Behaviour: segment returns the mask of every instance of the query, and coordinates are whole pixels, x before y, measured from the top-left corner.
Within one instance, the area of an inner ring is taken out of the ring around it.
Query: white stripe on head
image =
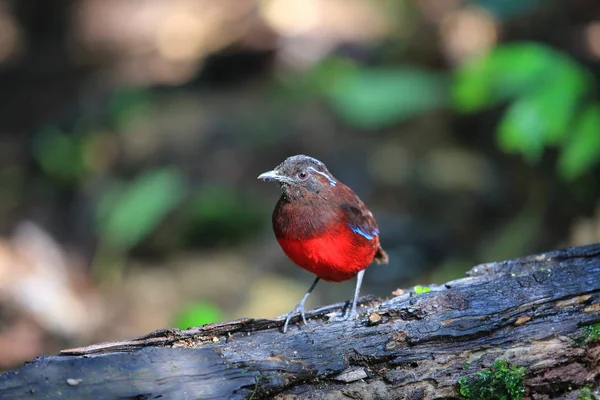
[[[313,167],[308,167],[307,169],[311,170],[325,177],[329,182],[331,186],[334,186],[338,183],[333,179],[327,174],[323,172],[319,171]]]

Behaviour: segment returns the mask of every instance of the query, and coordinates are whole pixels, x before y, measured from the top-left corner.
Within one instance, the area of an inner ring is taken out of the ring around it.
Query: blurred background
[[[389,266],[372,266],[366,275],[363,293],[389,297],[394,290],[459,278],[473,265],[571,245],[589,244],[600,239],[600,105],[597,90],[600,77],[600,2],[594,0],[127,0],[0,0],[0,370],[12,367],[34,357],[68,347],[136,336],[164,327],[185,327],[241,317],[274,317],[292,309],[314,278],[285,258],[271,231],[271,212],[279,196],[279,187],[255,179],[293,154],[307,154],[324,161],[335,176],[353,188],[369,206],[379,221],[382,243],[392,259]],[[310,307],[352,298],[354,280],[341,284],[321,283],[310,299]]]

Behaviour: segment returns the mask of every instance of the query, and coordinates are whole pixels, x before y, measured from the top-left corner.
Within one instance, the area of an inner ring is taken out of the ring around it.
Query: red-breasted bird
[[[388,264],[388,256],[380,245],[378,226],[372,214],[353,191],[334,177],[322,162],[304,155],[296,155],[287,159],[273,170],[259,175],[258,180],[273,181],[280,183],[282,194],[273,213],[272,222],[276,238],[286,255],[297,265],[314,274],[316,278],[298,305],[287,315],[283,330],[285,334],[291,317],[299,313],[305,325],[304,304],[320,279],[332,282],[341,282],[357,276],[357,282],[351,309],[341,319],[355,318],[357,314],[356,309],[364,271],[372,262]]]

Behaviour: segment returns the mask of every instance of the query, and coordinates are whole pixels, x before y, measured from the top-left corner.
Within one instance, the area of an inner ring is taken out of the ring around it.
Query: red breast
[[[378,236],[371,240],[365,239],[354,232],[345,223],[339,223],[334,229],[330,229],[320,236],[304,239],[297,239],[276,237],[284,252],[292,261],[302,268],[327,281],[339,282],[353,278],[358,272],[366,268],[372,263],[379,244]]]

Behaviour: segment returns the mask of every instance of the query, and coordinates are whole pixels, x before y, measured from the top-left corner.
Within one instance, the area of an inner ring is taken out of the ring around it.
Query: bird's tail
[[[374,261],[378,264],[388,264],[389,260],[389,258],[386,252],[385,252],[381,246],[379,246],[376,253],[374,257]]]

